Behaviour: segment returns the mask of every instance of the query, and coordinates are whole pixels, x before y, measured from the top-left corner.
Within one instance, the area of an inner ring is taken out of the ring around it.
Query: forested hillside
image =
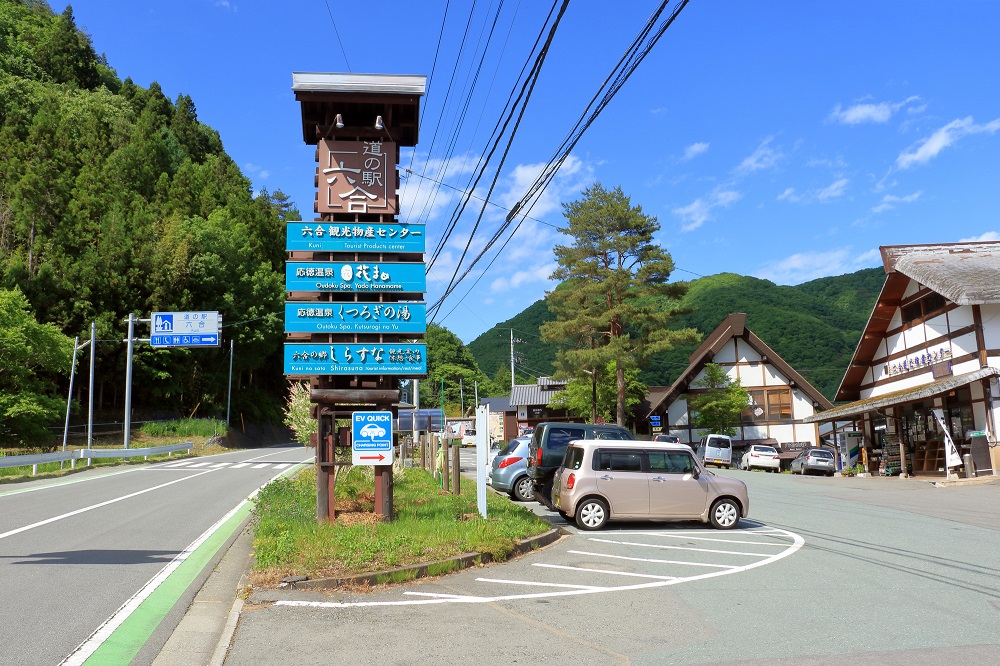
[[[56,16],[45,2],[0,0],[0,289],[23,291],[38,322],[53,324],[67,335],[90,338],[90,321],[97,321],[97,402],[106,410],[121,404],[125,374],[125,320],[130,311],[146,318],[153,311],[218,310],[223,318],[223,347],[196,350],[136,348],[133,404],[137,410],[204,414],[226,408],[229,340],[235,340],[233,412],[248,419],[275,418],[284,389],[281,361],[284,243],[284,218],[299,219],[282,193],[253,195],[249,181],[226,153],[218,132],[198,120],[195,103],[187,94],[169,100],[156,82],[146,89],[119,75],[77,27],[70,8]],[[148,325],[141,324],[136,336],[149,337]]]
[[[796,369],[822,393],[832,399],[886,277],[882,269],[875,268],[840,276],[823,278],[795,286],[780,286],[766,280],[726,273],[700,278],[691,282],[682,306],[692,312],[675,319],[676,328],[693,327],[704,335],[711,332],[728,315],[735,312],[747,313],[747,326]],[[543,299],[509,321],[501,323],[468,345],[481,368],[490,375],[499,364],[509,363],[509,332],[511,328],[527,343],[516,347],[524,356],[524,374],[536,376],[551,373],[554,349],[537,338],[538,326],[552,318]],[[696,345],[686,345],[656,357],[640,376],[647,385],[670,385],[686,367]]]

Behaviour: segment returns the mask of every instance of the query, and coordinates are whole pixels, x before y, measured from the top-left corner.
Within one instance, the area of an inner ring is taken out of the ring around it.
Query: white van
[[[696,454],[700,461],[706,466],[712,464],[722,467],[731,467],[732,463],[732,445],[730,437],[724,435],[714,434],[710,434],[701,438]]]

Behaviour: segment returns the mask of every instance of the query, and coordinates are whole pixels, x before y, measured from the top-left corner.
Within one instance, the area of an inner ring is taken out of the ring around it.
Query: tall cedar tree
[[[671,257],[653,240],[660,227],[656,218],[643,213],[641,206],[634,206],[619,186],[608,192],[597,182],[583,192],[583,198],[563,205],[567,225],[559,230],[572,239],[572,244],[555,246],[554,251],[559,267],[551,277],[564,282],[546,297],[556,319],[540,328],[544,341],[561,343],[556,362],[557,375],[575,378],[597,375],[597,369],[614,362],[617,389],[616,420],[619,425],[625,425],[626,369],[641,367],[650,355],[664,352],[676,345],[695,341],[699,334],[693,329],[670,330],[671,319],[678,313],[678,301],[686,291],[686,284],[667,282],[674,267]]]
[[[741,385],[739,379],[731,381],[724,368],[716,364],[710,363],[705,365],[703,377],[693,385],[704,390],[689,393],[687,401],[690,413],[694,414],[693,423],[695,427],[712,433],[733,436],[738,432],[735,425],[739,423],[741,414],[749,405],[749,394]]]

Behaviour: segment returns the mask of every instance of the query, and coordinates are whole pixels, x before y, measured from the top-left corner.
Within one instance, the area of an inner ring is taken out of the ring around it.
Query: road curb
[[[420,578],[447,574],[463,569],[496,561],[490,553],[471,552],[437,561],[352,576],[301,580],[286,583],[283,589],[316,590],[326,590],[349,586],[371,586],[383,584],[404,582]],[[560,527],[556,527],[536,536],[518,541],[508,558],[515,557],[540,549],[553,543],[569,532]]]

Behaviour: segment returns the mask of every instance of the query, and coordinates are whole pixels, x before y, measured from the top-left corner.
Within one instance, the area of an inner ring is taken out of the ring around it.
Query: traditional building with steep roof
[[[733,442],[736,452],[753,444],[768,444],[776,447],[783,458],[793,458],[801,449],[820,445],[820,435],[816,424],[805,424],[804,420],[818,409],[829,409],[833,404],[826,398],[746,326],[746,314],[736,313],[728,316],[702,343],[690,356],[688,367],[669,388],[649,387],[649,407],[645,422],[651,434],[661,433],[678,435],[683,443],[697,443],[703,433],[692,426],[687,399],[688,395],[699,391],[698,384],[703,380],[705,364],[713,363],[724,368],[731,380],[739,379],[742,386],[749,393],[750,403],[744,412]]]
[[[997,427],[1000,410],[1000,241],[939,244],[884,246],[880,249],[887,278],[836,396],[839,401],[852,401],[806,419],[815,422],[846,422],[862,436],[861,461],[875,474],[943,475],[970,453],[980,474],[994,474],[997,467]]]

